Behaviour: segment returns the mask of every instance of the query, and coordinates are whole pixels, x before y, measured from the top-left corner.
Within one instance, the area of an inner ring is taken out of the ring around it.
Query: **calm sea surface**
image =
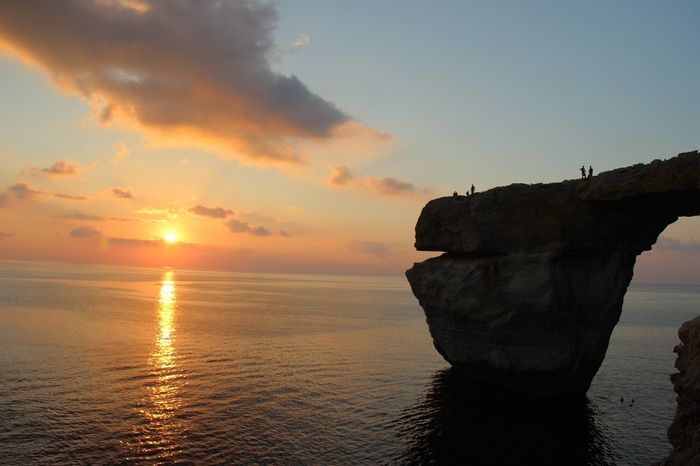
[[[433,348],[421,310],[402,277],[383,278],[224,273],[0,262],[0,464],[73,463],[206,463],[349,464],[461,462],[465,464],[646,464],[662,458],[670,449],[665,433],[676,408],[671,382],[678,325],[700,313],[700,288],[684,286],[631,286],[626,298],[622,318],[613,335],[608,354],[584,404],[562,405],[515,403],[480,393],[457,377]]]

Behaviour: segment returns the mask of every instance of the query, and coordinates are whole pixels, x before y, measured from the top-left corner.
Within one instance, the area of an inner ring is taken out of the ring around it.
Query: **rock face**
[[[674,448],[671,454],[661,464],[665,466],[679,465],[700,465],[700,316],[683,324],[678,332],[681,342],[674,350],[678,355],[675,367],[680,371],[670,377],[677,395],[677,410],[675,418],[668,430],[668,438]]]
[[[604,357],[612,329],[619,319],[624,295],[632,277],[636,256],[651,247],[665,227],[681,216],[700,215],[700,157],[696,150],[667,160],[613,170],[588,179],[534,185],[516,184],[471,195],[434,199],[425,206],[416,225],[416,249],[446,253],[413,266],[406,273],[412,289],[424,309],[436,349],[468,378],[517,392],[547,396],[568,397],[584,395]]]

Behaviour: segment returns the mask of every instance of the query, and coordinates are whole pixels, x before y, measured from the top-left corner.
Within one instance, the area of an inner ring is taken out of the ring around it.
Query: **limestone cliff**
[[[700,157],[696,151],[665,160],[609,171],[589,179],[534,185],[516,184],[471,195],[434,199],[425,206],[416,225],[416,249],[446,252],[440,256],[415,265],[406,272],[412,291],[425,311],[434,344],[443,357],[468,377],[518,392],[561,397],[584,395],[604,357],[612,329],[618,321],[626,289],[632,277],[637,254],[649,250],[665,227],[681,216],[700,215]]]
[[[668,430],[668,438],[674,448],[670,456],[662,462],[662,466],[685,465],[700,465],[700,316],[683,324],[678,332],[681,342],[674,350],[678,354],[675,366],[679,372],[670,376],[677,394],[677,410],[675,418]]]

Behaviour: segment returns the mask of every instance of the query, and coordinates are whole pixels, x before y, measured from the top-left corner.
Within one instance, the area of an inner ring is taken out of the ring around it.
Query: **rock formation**
[[[606,172],[591,178],[548,184],[515,184],[468,196],[446,197],[432,200],[424,207],[416,226],[416,249],[426,251],[442,251],[446,254],[415,264],[406,274],[412,289],[424,309],[436,349],[468,378],[517,392],[558,397],[582,396],[587,390],[604,357],[612,329],[619,319],[624,295],[632,277],[637,254],[649,250],[665,227],[681,216],[700,215],[700,157],[696,150],[664,161],[659,160]]]
[[[668,437],[673,447],[673,452],[660,464],[664,466],[683,465],[700,465],[700,316],[683,324],[678,332],[681,342],[674,350],[678,355],[675,367],[680,371],[671,377],[677,396],[677,410],[675,418],[668,430]]]

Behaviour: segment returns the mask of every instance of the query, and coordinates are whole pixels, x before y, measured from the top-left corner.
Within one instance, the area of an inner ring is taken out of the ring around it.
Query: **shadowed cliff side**
[[[677,394],[677,410],[674,420],[668,430],[668,437],[673,447],[672,453],[660,464],[664,466],[685,465],[700,465],[700,315],[694,319],[683,324],[680,328],[678,333],[681,343],[673,350],[678,354],[675,366],[679,372],[672,375],[671,379]]]
[[[396,463],[405,464],[526,465],[612,465],[617,463],[611,446],[595,421],[596,407],[585,400],[561,400],[545,403],[533,403],[531,399],[510,396],[470,384],[450,368],[436,373],[429,389],[418,403],[405,411],[396,423],[399,427],[399,437],[407,447]],[[503,439],[496,447],[493,439]]]
[[[516,184],[471,195],[434,199],[425,206],[416,225],[416,249],[446,252],[442,256],[418,263],[405,273],[414,292],[425,312],[436,349],[464,375],[479,382],[522,393],[561,397],[582,396],[587,390],[604,357],[612,329],[619,319],[624,295],[631,279],[637,254],[650,249],[660,233],[680,216],[700,215],[700,157],[696,150],[667,160],[613,170],[588,179],[534,185]]]

